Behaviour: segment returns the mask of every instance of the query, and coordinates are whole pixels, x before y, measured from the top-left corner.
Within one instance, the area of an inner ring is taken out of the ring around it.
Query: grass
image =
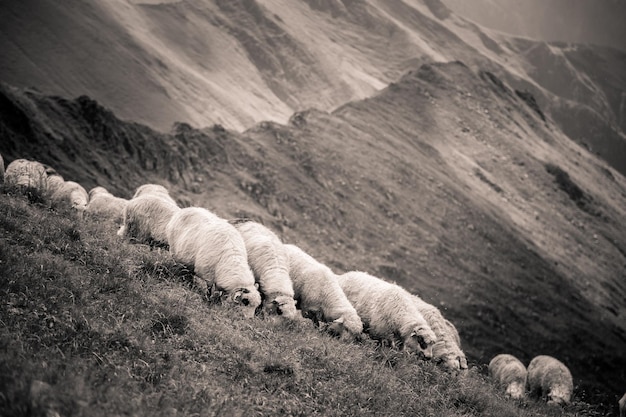
[[[477,416],[596,415],[592,407],[577,401],[562,411],[531,400],[509,401],[485,376],[485,366],[475,366],[462,376],[447,374],[435,366],[370,341],[346,344],[318,331],[308,320],[286,321],[276,317],[242,319],[233,308],[208,302],[191,284],[190,273],[174,263],[168,252],[118,240],[114,224],[78,219],[70,212],[57,212],[30,203],[24,198],[0,194],[0,400],[0,415],[15,416],[63,415],[72,416],[148,415],[153,416],[188,415],[372,415]]]

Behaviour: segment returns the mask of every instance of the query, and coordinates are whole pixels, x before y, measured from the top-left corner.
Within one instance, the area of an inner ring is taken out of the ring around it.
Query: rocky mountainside
[[[467,354],[474,365],[486,364],[496,353],[511,352],[527,363],[536,354],[552,354],[571,366],[579,399],[611,405],[626,383],[624,345],[626,341],[625,279],[626,253],[626,178],[594,155],[568,138],[533,96],[514,87],[488,70],[474,70],[460,62],[418,66],[371,98],[347,103],[330,113],[313,109],[293,114],[288,123],[262,122],[241,133],[216,125],[201,130],[179,122],[170,133],[160,133],[142,125],[122,121],[95,101],[84,96],[72,101],[4,85],[0,102],[0,153],[8,160],[26,156],[50,164],[66,177],[89,187],[99,184],[127,197],[142,183],[155,180],[168,186],[181,205],[202,205],[227,218],[246,216],[263,221],[289,242],[296,243],[339,272],[358,268],[397,282],[443,309],[446,316],[458,326]]]
[[[622,50],[515,39],[479,26],[457,15],[440,0],[297,0],[184,0],[180,1],[114,0],[70,0],[64,3],[30,0],[0,3],[0,48],[4,53],[0,65],[0,80],[22,88],[35,87],[45,93],[70,97],[88,95],[115,111],[122,119],[133,120],[167,133],[175,121],[203,127],[217,123],[240,132],[263,120],[285,123],[292,113],[312,107],[328,112],[349,101],[367,98],[421,63],[460,60],[474,70],[487,69],[520,90],[529,90],[543,108],[569,136],[603,156],[622,173],[626,173],[626,162],[614,155],[624,155],[626,139],[624,135],[626,58]],[[608,16],[609,7],[599,9],[598,14]]]

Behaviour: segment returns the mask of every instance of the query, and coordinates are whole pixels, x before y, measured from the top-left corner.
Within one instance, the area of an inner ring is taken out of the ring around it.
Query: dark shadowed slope
[[[287,241],[298,244],[338,271],[360,269],[398,282],[442,308],[459,329],[471,361],[485,365],[493,355],[507,350],[527,362],[537,354],[554,354],[572,368],[579,397],[610,404],[626,382],[625,328],[626,202],[626,178],[565,136],[529,95],[518,94],[490,72],[474,72],[461,63],[424,65],[369,99],[344,105],[331,114],[314,110],[294,114],[287,126],[265,121],[241,134],[219,128],[196,130],[180,123],[172,134],[157,134],[141,126],[121,122],[87,98],[70,101],[11,90],[3,97],[3,108],[24,116],[18,125],[12,124],[15,117],[2,111],[3,140],[0,151],[9,160],[19,156],[31,156],[57,167],[61,173],[90,187],[96,183],[128,195],[142,182],[157,181],[167,184],[181,203],[204,205],[226,218],[246,216],[263,220]],[[73,155],[81,169],[66,164],[66,155]],[[91,160],[105,161],[98,167]],[[33,111],[24,112],[27,102]]]

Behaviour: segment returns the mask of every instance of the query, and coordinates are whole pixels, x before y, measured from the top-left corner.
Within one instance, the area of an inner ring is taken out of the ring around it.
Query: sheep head
[[[550,405],[559,406],[568,403],[571,393],[569,389],[565,386],[558,384],[551,388],[547,396],[547,404]]]
[[[282,316],[286,318],[292,319],[296,317],[296,310],[295,301],[292,297],[285,295],[278,295],[272,301],[266,302],[265,307],[268,313]]]
[[[340,317],[335,320],[329,323],[326,329],[327,332],[334,336],[336,336],[341,337],[345,331],[344,318]]]
[[[433,357],[437,363],[441,364],[448,370],[453,372],[461,370],[466,370],[468,367],[466,358],[463,352],[459,349],[457,345],[445,337],[443,339],[439,339],[433,347]]]
[[[261,296],[256,288],[248,289],[250,288],[240,288],[232,292],[232,296],[231,299],[233,303],[244,306],[245,308],[245,316],[250,318],[254,317],[257,308],[261,303]]]
[[[411,352],[421,354],[427,359],[433,358],[433,347],[436,341],[436,336],[430,328],[426,327],[416,327],[403,342],[403,350],[407,350]]]
[[[518,399],[523,397],[525,392],[525,382],[515,381],[509,384],[506,389],[505,394],[505,395],[510,397],[514,399]]]

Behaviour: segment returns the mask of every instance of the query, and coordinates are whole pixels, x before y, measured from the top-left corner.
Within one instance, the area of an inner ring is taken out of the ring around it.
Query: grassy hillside
[[[285,322],[275,318],[242,319],[235,310],[209,303],[190,286],[189,273],[174,263],[167,251],[152,251],[146,246],[119,241],[113,224],[90,219],[77,219],[74,213],[51,211],[42,205],[31,205],[24,197],[0,194],[0,263],[2,267],[0,317],[0,414],[7,416],[69,415],[102,416],[118,415],[155,416],[192,415],[367,415],[478,416],[595,415],[596,409],[577,400],[562,411],[531,400],[516,402],[504,398],[484,376],[484,366],[476,366],[463,376],[448,375],[432,365],[387,348],[382,348],[369,341],[357,344],[343,343],[317,331],[309,321]]]

